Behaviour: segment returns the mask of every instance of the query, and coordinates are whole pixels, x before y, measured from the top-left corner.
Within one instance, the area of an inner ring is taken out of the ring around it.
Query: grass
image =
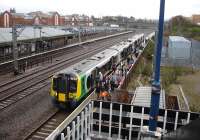
[[[184,101],[179,88],[178,86],[179,84],[182,85],[183,91],[188,101],[190,108],[190,110],[196,112],[200,112],[200,85],[199,87],[200,81],[200,71],[196,70],[195,72],[193,69],[184,67],[162,67],[161,69],[161,73],[162,85],[168,95],[173,95],[178,96],[180,103],[180,108],[183,109],[185,108]]]
[[[128,91],[132,91],[136,89],[137,86],[138,88],[139,84],[138,84],[136,79],[138,78],[138,74],[134,74],[131,79],[129,83],[128,84],[127,88],[126,88]]]
[[[141,80],[142,85],[146,86],[150,86],[151,83],[148,81],[150,81],[150,77],[148,76],[142,76],[140,82]]]
[[[178,78],[178,82],[181,84],[186,97],[188,100],[191,111],[198,112],[200,112],[200,71],[196,71],[195,73],[181,76]]]
[[[178,77],[184,75],[192,74],[194,73],[193,69],[186,67],[161,67],[161,77],[162,81],[161,79],[162,87],[167,91],[165,92],[170,92],[169,89],[171,84],[177,84],[178,82]]]
[[[200,71],[198,70],[195,71],[190,68],[178,67],[162,67],[161,70],[162,79],[162,83],[163,87],[168,95],[177,95],[179,99],[180,103],[181,109],[184,109],[185,108],[184,101],[179,88],[178,86],[179,84],[182,85],[183,91],[188,101],[190,108],[190,110],[196,112],[200,112],[200,85],[199,87],[200,81]],[[176,72],[176,76],[174,76],[175,74]],[[174,78],[175,77],[177,78]]]

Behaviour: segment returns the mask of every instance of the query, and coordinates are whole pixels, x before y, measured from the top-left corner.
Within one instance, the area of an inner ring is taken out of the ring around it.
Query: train
[[[73,108],[85,98],[95,89],[96,85],[95,80],[99,73],[100,71],[104,76],[107,72],[112,71],[112,68],[113,64],[118,64],[123,60],[125,60],[130,53],[134,53],[138,51],[139,48],[144,47],[145,40],[144,35],[145,34],[138,34],[130,38],[126,41],[121,42],[107,49],[77,63],[73,65],[54,74],[51,80],[50,95],[52,99],[54,104],[59,105],[57,104],[62,104],[68,106],[68,105]]]

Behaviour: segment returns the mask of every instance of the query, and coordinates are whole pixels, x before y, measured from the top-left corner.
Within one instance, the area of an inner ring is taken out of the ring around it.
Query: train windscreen
[[[53,81],[53,90],[58,91],[56,92],[66,93],[67,91],[67,80],[61,77],[56,77],[58,78],[54,78]]]
[[[69,82],[70,88],[69,89],[71,93],[77,92],[77,78],[74,76],[70,76],[70,81]]]
[[[65,93],[73,93],[77,91],[77,78],[75,76],[71,75],[64,75],[54,78],[53,79],[53,90],[58,92]]]

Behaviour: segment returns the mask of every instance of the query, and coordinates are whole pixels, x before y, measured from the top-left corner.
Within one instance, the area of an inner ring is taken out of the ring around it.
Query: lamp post
[[[14,67],[14,75],[18,75],[19,74],[18,59],[18,54],[17,39],[17,27],[14,25],[13,24],[12,31],[12,39],[13,51],[13,55],[14,63],[13,61]]]

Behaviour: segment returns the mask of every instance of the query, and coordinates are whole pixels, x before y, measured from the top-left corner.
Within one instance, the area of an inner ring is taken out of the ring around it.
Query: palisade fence
[[[68,118],[55,130],[50,134],[47,140],[57,139],[62,140],[83,140],[92,139],[90,140],[97,139],[111,139],[115,138],[120,139],[127,139],[131,140],[133,139],[137,139],[139,134],[143,127],[148,125],[150,107],[135,106],[128,104],[109,102],[97,100],[91,100],[85,106],[81,105],[81,111],[79,107],[70,115],[74,118]],[[191,121],[196,119],[200,117],[199,113],[179,111],[180,110],[174,110],[160,109],[159,112],[158,123],[158,127],[162,128],[162,133],[164,136],[167,132],[171,132],[177,130],[178,128],[187,124]]]

